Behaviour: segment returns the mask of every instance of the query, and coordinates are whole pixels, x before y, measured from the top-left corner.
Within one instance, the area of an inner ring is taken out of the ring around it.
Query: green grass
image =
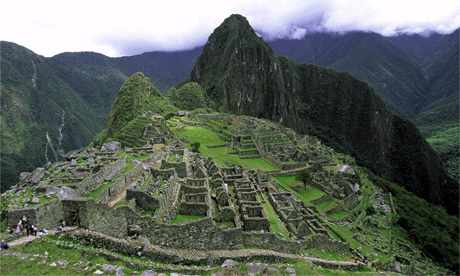
[[[173,163],[175,161],[176,155],[174,154],[170,154],[167,161],[169,163]],[[182,162],[183,160],[183,155],[180,154],[179,157],[179,162]]]
[[[284,225],[276,213],[273,208],[268,202],[265,195],[263,195],[264,199],[265,199],[265,203],[261,203],[265,211],[270,222],[270,230],[276,234],[282,234],[286,239],[290,237],[290,233]]]
[[[222,160],[228,160],[232,163],[236,163],[244,167],[252,169],[260,169],[264,171],[271,171],[278,170],[277,167],[260,158],[254,159],[241,159],[237,156],[228,153],[232,152],[230,148],[228,148],[226,153],[226,147],[208,148],[203,145],[222,145],[226,143],[219,139],[217,133],[203,127],[186,126],[186,131],[173,132],[177,137],[184,139],[188,141],[199,142],[202,146],[200,147],[200,151],[203,156],[213,158],[215,162],[219,165],[223,167],[228,167]],[[185,145],[191,150],[190,145]]]
[[[318,211],[319,212],[323,212],[324,210],[332,208],[332,207],[329,206],[332,205],[335,203],[335,199],[330,199],[328,200],[327,200],[315,205]]]
[[[171,222],[171,224],[175,224],[180,222],[194,220],[198,220],[204,218],[205,216],[186,215],[184,215],[176,214],[176,215],[175,219]]]
[[[14,256],[0,256],[1,270],[1,275],[92,275],[98,269],[102,271],[102,265],[106,264],[110,264],[118,266],[123,266],[125,275],[131,274],[133,270],[127,268],[122,261],[110,262],[101,257],[86,259],[82,257],[79,250],[71,248],[60,248],[53,242],[49,242],[38,239],[27,245],[20,245],[10,248],[10,250],[19,253],[30,253],[32,255],[22,260]],[[54,266],[49,265],[61,259],[65,260],[69,263],[65,266],[58,265]],[[33,256],[35,254],[44,255],[46,251],[48,258]],[[64,237],[58,240],[76,242]],[[49,236],[53,240],[58,238]],[[91,269],[84,270],[87,266]]]
[[[112,182],[108,182],[103,184],[97,189],[89,192],[89,196],[93,198],[98,198],[105,189],[113,184]]]
[[[333,213],[328,214],[328,217],[336,219],[341,219],[349,214],[349,212],[342,210],[341,211]]]
[[[317,188],[307,185],[306,189],[304,184],[296,180],[295,181],[295,176],[283,177],[275,176],[277,177],[272,177],[281,185],[281,189],[289,192],[293,192],[299,199],[307,205],[312,205],[310,201],[317,199],[326,194]]]
[[[155,212],[157,211],[146,211],[141,214],[143,216],[149,215],[148,216],[154,217],[155,216]]]

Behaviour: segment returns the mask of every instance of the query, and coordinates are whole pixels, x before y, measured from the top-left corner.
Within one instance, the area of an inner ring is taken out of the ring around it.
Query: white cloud
[[[460,2],[445,0],[420,0],[416,2],[408,0],[371,1],[367,0],[315,0],[269,1],[265,0],[233,1],[200,0],[192,1],[152,1],[144,0],[122,1],[93,0],[65,1],[50,0],[34,1],[29,0],[17,1],[0,0],[0,39],[17,43],[29,48],[39,54],[49,56],[68,51],[93,51],[112,56],[139,54],[146,51],[169,51],[190,49],[204,44],[211,33],[226,17],[233,13],[239,13],[247,18],[255,30],[269,40],[281,38],[300,39],[308,32],[321,31],[344,32],[352,30],[372,31],[387,35],[392,35],[400,32],[423,33],[434,31],[444,33],[450,33],[460,27]]]

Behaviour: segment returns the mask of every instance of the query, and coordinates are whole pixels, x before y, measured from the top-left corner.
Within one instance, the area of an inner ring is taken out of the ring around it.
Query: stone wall
[[[339,205],[331,209],[326,211],[326,215],[327,214],[338,212],[344,209],[349,208],[358,203],[359,201],[358,196],[354,193],[353,193],[341,201]]]
[[[119,158],[117,161],[106,164],[104,164],[103,169],[89,178],[84,180],[77,185],[75,190],[79,194],[89,192],[98,188],[106,180],[104,179],[114,178],[123,172],[123,171],[126,166],[126,158]]]
[[[208,214],[209,208],[207,204],[203,202],[204,203],[194,202],[182,202],[180,206],[180,214],[185,215],[204,216],[210,215]]]
[[[265,160],[271,163],[280,169],[282,169],[283,165],[283,162],[276,157],[273,153],[269,152],[268,151],[265,155]]]
[[[136,203],[137,207],[138,207],[145,211],[154,211],[159,208],[160,204],[160,199],[157,197],[155,197],[144,191],[136,190],[130,188],[126,190],[126,200],[129,201],[134,198],[135,200],[136,198]]]
[[[317,199],[309,201],[313,204],[316,205],[323,202],[328,200],[332,198],[332,196],[325,194],[327,195],[324,195],[321,197]]]
[[[107,202],[111,198],[115,196],[121,191],[128,185],[142,174],[143,170],[143,164],[139,163],[132,169],[126,173],[116,180],[115,180],[114,184],[111,185],[104,190],[98,198],[98,200],[100,200],[104,202]]]
[[[53,229],[59,224],[59,220],[64,218],[64,215],[62,201],[58,199],[53,199],[53,200],[46,202],[41,205],[37,207],[37,221],[38,219],[37,225],[38,229]]]
[[[300,244],[301,248],[306,249],[313,248],[326,251],[329,252],[335,252],[341,254],[349,252],[350,248],[350,246],[348,242],[347,243],[339,241],[335,239],[331,239],[329,235],[328,236],[324,235],[314,235],[312,236],[307,236],[304,240],[300,241]]]
[[[84,227],[88,227],[89,223],[88,219],[92,214],[88,213],[87,204],[88,200],[83,198],[77,198],[73,199],[64,199],[60,202],[62,202],[63,211],[63,215],[62,219],[65,219],[66,225],[71,226],[74,221],[72,218],[73,216],[77,217],[75,223]]]
[[[297,163],[282,163],[282,165],[281,169],[284,170],[292,170],[300,168],[303,168],[307,166],[307,162],[301,162]]]
[[[243,237],[243,241],[245,245],[256,246],[280,252],[295,254],[300,254],[301,244],[296,241],[291,241],[279,239],[274,233],[266,233],[268,232],[262,233],[252,232],[248,233],[243,231],[242,235]]]
[[[131,225],[135,225],[135,221],[139,216],[133,209],[128,206],[122,206],[114,208],[110,208],[105,204],[101,202],[97,202],[93,200],[88,200],[88,214],[92,214],[88,216],[88,229],[92,231],[96,231],[107,235],[120,238],[126,236],[128,233],[128,227]]]
[[[210,216],[199,220],[189,221],[171,225],[167,224],[156,224],[150,219],[146,217],[142,217],[135,223],[143,229],[149,229],[149,231],[145,234],[152,244],[156,244],[158,245],[162,242],[168,242],[173,248],[193,248],[203,250],[222,250],[243,249],[242,228],[223,229],[216,227]]]
[[[176,173],[177,173],[178,177],[184,178],[188,176],[190,171],[190,169],[186,162],[170,163],[167,162],[163,159],[161,162],[161,168],[162,170],[175,169]]]
[[[13,226],[13,225],[21,220],[23,216],[26,216],[27,222],[29,224],[33,224],[37,226],[38,226],[37,207],[33,207],[35,208],[29,208],[12,210],[8,211],[7,216],[7,222],[8,226]]]
[[[236,215],[235,211],[233,207],[234,206],[225,206],[219,210],[220,214],[220,218],[222,222],[234,222]]]

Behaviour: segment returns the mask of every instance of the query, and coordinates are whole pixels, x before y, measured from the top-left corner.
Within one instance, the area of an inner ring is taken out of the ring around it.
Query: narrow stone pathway
[[[13,246],[27,244],[33,241],[38,238],[42,238],[37,234],[37,236],[31,235],[27,236],[26,234],[23,234],[23,237],[19,238],[8,243],[8,244],[11,248]],[[64,227],[62,231],[63,232],[68,232],[73,231],[79,226],[72,226],[70,227]],[[49,233],[46,235],[55,234],[59,231],[55,230],[49,230]]]

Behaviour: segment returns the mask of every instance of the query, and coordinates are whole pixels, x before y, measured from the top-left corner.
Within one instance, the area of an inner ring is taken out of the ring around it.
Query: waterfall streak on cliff
[[[31,60],[34,70],[34,73],[32,77],[31,81],[34,87],[35,89],[36,87],[36,78],[37,76],[36,71],[36,67],[33,60]]]
[[[59,146],[59,150],[58,150],[61,156],[65,153],[64,152],[62,145],[62,140],[63,136],[62,131],[63,128],[65,123],[64,118],[65,112],[61,107],[62,113],[61,122],[62,122],[58,129],[58,136]]]
[[[55,152],[51,142],[51,139],[50,139],[48,131],[46,133],[46,139],[47,141],[45,149],[45,157],[47,161],[48,164],[50,162],[48,158],[47,154],[48,144],[53,152],[55,158],[55,162],[59,161],[58,160],[57,157],[56,152]]]

